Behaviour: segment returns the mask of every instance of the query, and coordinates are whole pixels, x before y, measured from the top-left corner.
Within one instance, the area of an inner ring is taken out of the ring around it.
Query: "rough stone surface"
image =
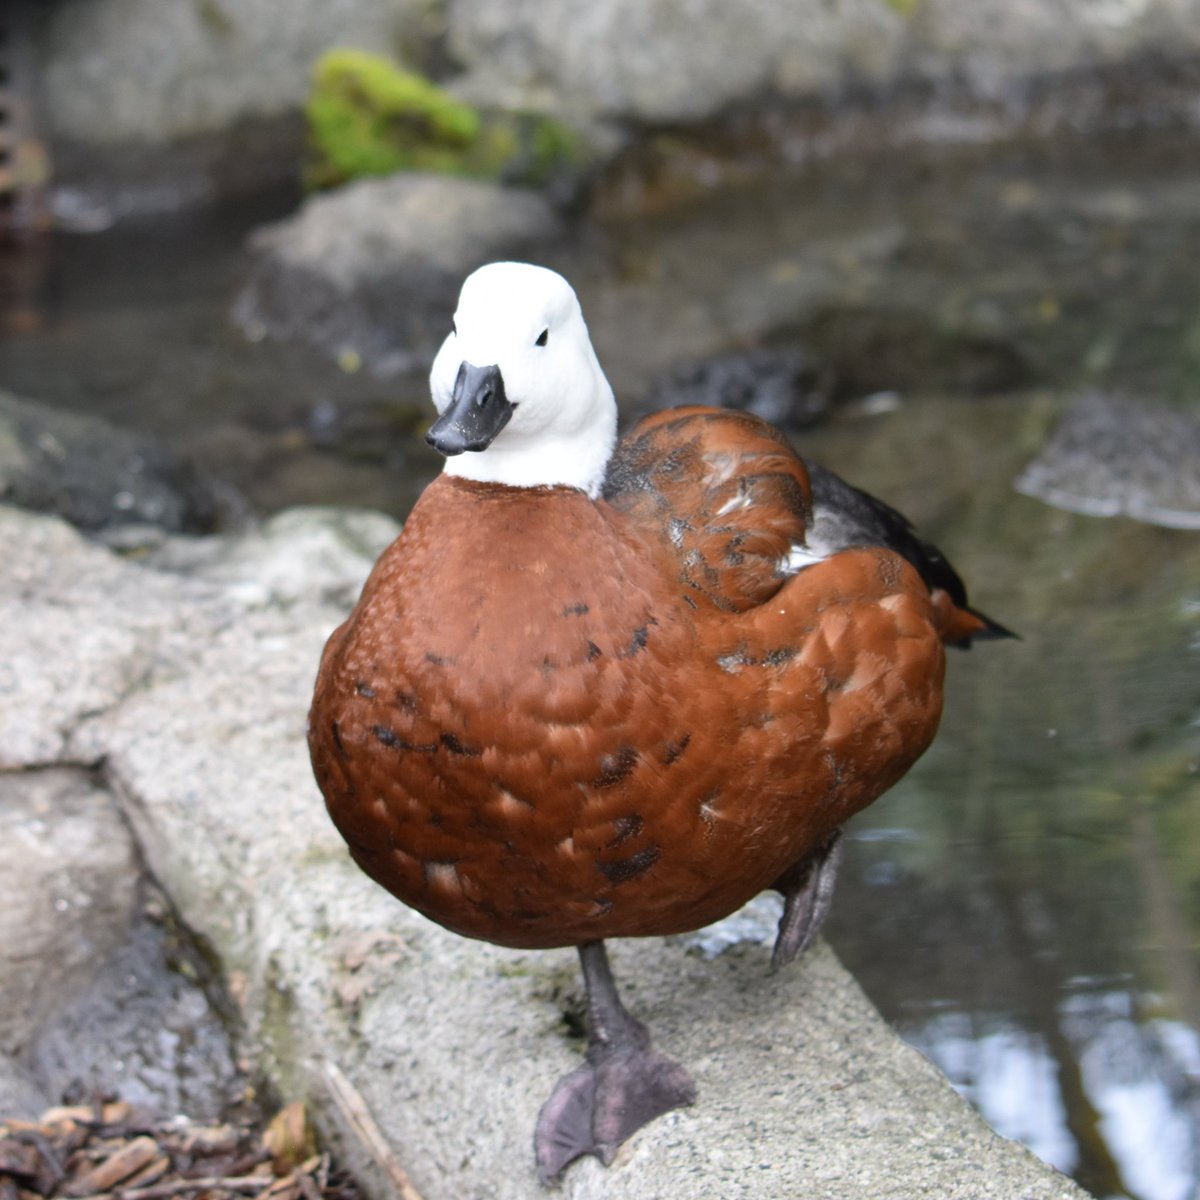
[[[50,1095],[40,1087],[34,1079],[12,1059],[0,1053],[0,1113],[27,1120],[33,1120],[50,1105]]]
[[[1075,401],[1040,452],[1015,482],[1018,491],[1064,509],[1094,516],[1125,516],[1173,528],[1200,529],[1200,413],[1110,393],[1088,392]]]
[[[25,1046],[17,1059],[43,1092],[57,1102],[87,1102],[96,1096],[113,1093],[144,1112],[169,1117],[182,1113],[195,1121],[218,1121],[228,1112],[229,1105],[245,1096],[246,1082],[238,1067],[223,1005],[214,1003],[205,987],[211,984],[206,962],[195,946],[171,923],[169,911],[144,878],[137,889],[145,898],[112,951],[98,960],[95,979],[54,1016],[35,1040]],[[220,987],[211,987],[214,996],[221,1000]]]
[[[247,541],[170,544],[151,563],[121,561],[49,518],[0,509],[0,603],[23,607],[21,620],[0,620],[0,663],[39,647],[0,689],[0,756],[12,766],[35,759],[95,763],[134,827],[141,851],[185,921],[218,953],[257,1059],[286,1099],[308,1095],[351,1166],[386,1193],[364,1150],[330,1101],[330,1066],[351,1078],[426,1200],[537,1197],[530,1141],[537,1108],[558,1074],[574,1064],[582,1047],[567,1032],[563,1011],[578,1012],[581,989],[572,952],[519,953],[457,939],[403,908],[356,871],[327,819],[311,778],[303,738],[306,706],[320,647],[392,528],[380,520],[316,511],[282,516]],[[1080,1198],[1079,1190],[1022,1149],[993,1135],[930,1064],[895,1038],[826,948],[819,948],[793,970],[767,976],[768,947],[750,939],[709,960],[687,939],[616,944],[613,962],[632,1010],[650,1023],[662,1048],[688,1065],[700,1087],[698,1104],[639,1131],[607,1171],[591,1159],[569,1169],[558,1195],[566,1197],[811,1196],[860,1200],[886,1196]],[[108,626],[109,640],[91,639],[95,625]],[[313,562],[321,564],[311,588],[303,580]],[[38,629],[51,607],[63,616]]]
[[[560,106],[587,117],[650,123],[700,120],[731,106],[776,91],[786,94],[809,94],[852,81],[881,81],[893,71],[905,27],[900,17],[880,0],[852,0],[841,4],[725,3],[720,0],[565,0],[549,7],[534,0],[508,0],[482,5],[466,0],[451,0],[448,24],[451,51],[468,68],[461,86],[474,96],[499,96],[505,103]]]
[[[1116,0],[1099,3],[1088,0],[976,0],[969,5],[953,0],[923,0],[914,8],[903,56],[905,72],[939,81],[959,76],[979,95],[998,96],[1026,76],[1091,67],[1148,54],[1187,55],[1200,51],[1200,6],[1191,0]]]
[[[388,54],[422,32],[427,6],[414,0],[294,0],[284,5],[265,0],[67,0],[55,6],[49,29],[42,87],[49,125],[57,135],[87,141],[112,142],[176,138],[224,127],[246,118],[272,116],[299,106],[308,90],[313,62],[330,45],[347,44]]]
[[[552,243],[562,231],[561,221],[547,202],[534,193],[482,182],[417,174],[359,181],[335,192],[311,197],[296,215],[254,233],[250,246],[254,260],[247,284],[234,305],[234,318],[249,335],[305,340],[336,356],[350,355],[384,377],[429,360],[444,334],[463,277],[481,263]]]
[[[962,88],[975,97],[994,100],[1038,76],[1087,69],[1157,52],[1180,58],[1200,51],[1200,5],[1193,0],[1152,0],[1098,4],[1090,0],[990,0],[966,5],[955,0],[924,0],[916,5],[858,0],[838,4],[704,0],[567,0],[549,7],[532,0],[500,0],[483,6],[470,0],[451,0],[448,23],[450,47],[467,70],[457,86],[474,97],[501,97],[506,103],[561,107],[586,117],[646,124],[707,119],[732,106],[773,96],[810,100],[833,92],[919,80]]]
[[[451,85],[474,100],[565,113],[585,126],[695,121],[771,96],[818,101],[831,94],[915,80],[960,87],[983,99],[1006,96],[1041,74],[1084,70],[1156,54],[1177,60],[1200,52],[1200,0],[981,0],[967,5],[956,0],[839,0],[560,0],[550,5],[533,0],[452,0],[438,5],[421,0],[296,0],[283,6],[271,0],[65,0],[54,7],[42,50],[44,118],[53,137],[100,145],[167,142],[296,112],[307,92],[312,64],[323,50],[338,44],[399,56],[419,66],[439,66]]]
[[[136,1105],[168,1115],[184,1110],[197,1119],[218,1119],[241,1080],[233,1060],[229,1034],[198,983],[188,946],[172,933],[165,909],[144,876],[133,839],[116,801],[94,769],[62,766],[0,774],[0,1113],[33,1118],[51,1102],[87,1100],[113,1090]]]
[[[49,1021],[93,981],[105,957],[115,950],[133,916],[138,873],[132,841],[109,794],[77,771],[63,768],[0,776],[0,1051],[11,1056],[29,1044]]]

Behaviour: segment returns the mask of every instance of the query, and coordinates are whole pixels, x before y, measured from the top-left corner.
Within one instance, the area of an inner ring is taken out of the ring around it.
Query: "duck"
[[[617,441],[617,407],[573,289],[561,275],[535,264],[495,262],[468,275],[429,377],[436,417],[426,439],[446,460],[371,573],[351,614],[330,636],[321,659],[307,727],[312,766],[330,815],[359,868],[406,905],[460,936],[520,949],[577,948],[587,997],[588,1043],[584,1061],[559,1082],[539,1112],[533,1150],[543,1184],[587,1153],[606,1163],[639,1127],[697,1099],[691,1076],[654,1047],[648,1029],[624,1007],[606,954],[606,939],[684,934],[726,917],[764,890],[784,896],[770,969],[779,970],[812,944],[830,907],[845,822],[896,783],[932,742],[942,710],[945,648],[1014,634],[968,604],[965,586],[947,559],[896,510],[797,454],[777,428],[748,413],[692,405],[649,414]]]

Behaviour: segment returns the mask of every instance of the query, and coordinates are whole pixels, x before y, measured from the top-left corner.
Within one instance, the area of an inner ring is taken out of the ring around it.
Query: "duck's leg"
[[[588,999],[589,1031],[586,1062],[561,1080],[540,1111],[535,1134],[535,1152],[543,1184],[556,1177],[569,1162],[586,1153],[594,1154],[608,1166],[620,1144],[643,1125],[663,1113],[695,1102],[695,1085],[682,1067],[654,1051],[646,1027],[628,1014],[619,997],[603,942],[597,940],[578,947]]]
[[[773,886],[784,895],[784,907],[771,960],[771,972],[775,971],[789,963],[812,944],[830,908],[837,871],[841,858],[841,832],[840,828],[821,846],[783,875]]]

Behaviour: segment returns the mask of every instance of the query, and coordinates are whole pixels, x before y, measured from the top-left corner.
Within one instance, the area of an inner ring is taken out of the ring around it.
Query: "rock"
[[[312,63],[332,44],[385,52],[428,35],[428,9],[418,0],[342,0],[332,5],[316,0],[296,0],[284,8],[264,0],[68,0],[53,6],[44,49],[45,66],[41,82],[46,124],[54,137],[105,144],[161,142],[232,127],[249,119],[279,116],[299,108],[309,88]]]
[[[1015,482],[1017,491],[1058,507],[1095,516],[1122,515],[1171,528],[1200,529],[1200,416],[1195,409],[1187,410],[1102,392],[1087,392],[1073,403],[1043,448]]]
[[[174,211],[272,187],[295,186],[305,145],[301,108],[310,86],[314,61],[333,44],[383,52],[412,47],[419,59],[437,38],[437,13],[421,0],[341,0],[334,5],[302,0],[283,9],[264,0],[65,0],[51,5],[29,5],[48,12],[35,26],[43,31],[31,53],[38,63],[38,119],[54,160],[53,214],[59,226],[86,232],[105,229],[116,221]]]
[[[943,108],[969,109],[976,100],[1018,101],[1032,80],[1055,74],[1078,74],[1155,55],[1186,61],[1200,46],[1200,0],[1163,4],[1096,5],[1092,0],[991,0],[973,5],[946,0],[854,0],[835,4],[805,4],[801,15],[789,1],[727,3],[716,0],[566,0],[549,8],[530,0],[497,0],[487,5],[451,0],[448,19],[448,46],[465,71],[456,88],[478,102],[491,98],[604,121],[644,126],[699,122],[771,98],[812,103],[833,95],[886,94],[898,84],[933,83],[943,95]]]
[[[486,261],[544,250],[565,232],[561,220],[546,201],[534,193],[477,181],[421,174],[361,180],[334,192],[311,197],[295,216],[257,231],[251,239],[252,265],[248,282],[234,304],[233,318],[249,336],[303,340],[346,362],[360,363],[379,376],[390,377],[418,365],[426,365],[445,334],[463,276]]]
[[[63,1103],[88,1103],[99,1095],[112,1094],[143,1112],[168,1118],[184,1112],[193,1121],[218,1121],[245,1094],[247,1082],[237,1065],[223,983],[214,981],[210,965],[187,931],[175,926],[168,906],[144,878],[138,887],[139,905],[114,950],[97,961],[96,977],[67,1004],[18,1057],[44,1093]]]
[[[358,1132],[340,1080],[348,1077],[425,1200],[474,1195],[506,1200],[538,1195],[530,1143],[536,1110],[554,1080],[580,1053],[563,1015],[577,1016],[582,990],[572,952],[516,953],[456,938],[399,905],[356,870],[322,809],[304,746],[305,714],[320,647],[369,567],[385,527],[318,510],[282,516],[245,541],[234,534],[210,546],[170,541],[150,564],[117,559],[47,517],[0,511],[0,606],[23,606],[25,628],[0,618],[0,663],[32,639],[42,658],[36,671],[17,670],[0,693],[0,760],[18,764],[32,746],[66,761],[97,763],[98,776],[121,800],[144,857],[185,923],[212,948],[239,1007],[255,1062],[284,1098],[310,1098],[347,1164],[385,1194],[375,1161]],[[1079,1190],[1022,1149],[995,1136],[930,1065],[891,1033],[829,951],[820,947],[792,971],[767,975],[768,950],[755,936],[734,933],[727,951],[708,961],[681,939],[617,943],[614,964],[635,1013],[650,1022],[663,1049],[684,1061],[700,1083],[699,1103],[641,1130],[607,1171],[591,1159],[569,1169],[559,1192],[567,1198],[726,1194],[870,1199],[887,1195],[1083,1199]],[[26,709],[49,719],[41,676],[59,679],[66,713],[40,738],[10,719]],[[81,713],[68,669],[92,692],[91,710]],[[110,627],[111,641],[96,646],[81,635],[98,623]],[[68,623],[38,629],[52,601]],[[103,678],[136,679],[136,686],[96,688]],[[303,567],[320,565],[310,589],[304,586]]]
[[[390,56],[478,105],[553,114],[588,132],[592,149],[603,156],[620,150],[640,130],[700,122],[781,99],[814,114],[836,96],[862,111],[865,99],[886,125],[894,98],[920,89],[935,96],[922,138],[1002,137],[1023,125],[1025,100],[1040,81],[1116,78],[1116,95],[1099,88],[1056,104],[1051,81],[1043,108],[1060,128],[1093,121],[1099,109],[1117,121],[1159,119],[1163,94],[1182,121],[1189,122],[1195,81],[1163,91],[1161,64],[1187,64],[1200,47],[1200,1],[992,0],[853,0],[797,6],[789,0],[566,0],[548,6],[532,0],[450,0],[442,5],[419,0],[341,0],[335,5],[299,0],[282,10],[270,0],[61,0],[51,8],[36,56],[40,66],[42,121],[52,143],[58,182],[76,184],[55,206],[82,226],[103,224],[124,212],[166,208],[294,175],[304,142],[298,117],[317,57],[334,46]],[[979,101],[995,107],[990,119],[978,120]]]
[[[301,601],[323,601],[348,611],[359,595],[364,561],[373,562],[396,536],[397,525],[381,513],[299,508],[278,513],[255,529],[223,537],[172,540],[146,556],[143,563],[156,569],[205,579],[227,588],[226,594],[251,607],[278,606]]]
[[[220,590],[192,593],[186,606],[172,610],[178,588],[168,575],[134,568],[132,575],[112,553],[83,539],[74,529],[58,520],[0,505],[0,545],[5,548],[3,584],[0,595],[0,772],[71,761],[66,749],[75,727],[89,714],[108,710],[139,685],[162,655],[179,653],[178,638],[193,639],[197,626],[208,629],[215,617],[205,603],[219,602]],[[31,619],[37,596],[55,597]]]
[[[726,3],[719,0],[567,0],[549,7],[532,0],[503,0],[485,5],[453,0],[449,7],[448,32],[451,53],[466,69],[457,87],[478,102],[489,96],[513,107],[527,106],[605,121],[654,125],[705,120],[731,107],[776,94],[811,97],[852,83],[883,82],[893,73],[905,28],[899,15],[877,0],[853,0],[835,5],[807,4],[802,17],[788,1]]]
[[[268,0],[67,0],[54,6],[41,53],[46,124],[55,138],[100,144],[165,142],[298,111],[309,89],[312,63],[333,45],[396,56],[414,66],[459,67],[453,86],[477,102],[582,115],[589,120],[657,125],[702,120],[769,95],[817,101],[832,93],[917,79],[943,84],[965,80],[978,95],[994,96],[1036,76],[1158,53],[1184,57],[1200,48],[1200,0],[1100,5],[1091,0],[987,0],[967,6],[950,0],[854,0],[797,7],[788,0],[567,0],[548,7],[531,0],[456,1],[432,7],[419,0],[343,0],[335,6],[298,0],[284,12]]]
[[[922,0],[913,7],[903,59],[903,73],[941,82],[964,81],[977,96],[995,98],[1021,91],[1021,81],[1057,72],[1073,72],[1110,63],[1163,55],[1185,60],[1200,48],[1200,4],[1190,0],[1168,6],[1143,2],[1098,6],[1091,0],[980,0],[967,6],[952,0]]]
[[[231,492],[203,476],[195,467],[149,435],[125,431],[99,418],[40,405],[0,390],[0,499],[36,511],[57,513],[81,529],[94,533],[126,526],[152,526],[174,532],[208,532],[239,507]]]
[[[797,349],[763,349],[677,364],[652,383],[645,406],[647,412],[680,405],[703,405],[741,409],[791,430],[807,427],[817,423],[828,408],[833,382],[830,372],[817,368],[810,356]]]
[[[0,775],[0,1114],[34,1117],[50,1101],[88,1101],[110,1091],[148,1111],[216,1119],[242,1083],[234,1062],[228,1033],[195,978],[204,967],[189,946],[168,932],[165,909],[150,894],[130,832],[113,797],[90,770],[67,766]]]
[[[0,1053],[0,1115],[29,1121],[34,1120],[49,1104],[48,1094],[40,1089],[36,1082],[14,1060]]]
[[[139,871],[130,835],[109,795],[82,772],[64,767],[21,774],[0,774],[0,1051],[10,1056],[27,1047],[53,1018],[84,991],[119,944],[133,918]]]

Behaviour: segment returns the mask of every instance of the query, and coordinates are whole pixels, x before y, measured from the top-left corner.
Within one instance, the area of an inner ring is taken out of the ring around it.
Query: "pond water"
[[[798,435],[803,451],[904,510],[961,568],[978,606],[1019,632],[1021,639],[953,654],[940,739],[904,781],[853,824],[828,938],[887,1018],[946,1072],[1001,1133],[1020,1139],[1099,1196],[1181,1200],[1200,1194],[1200,535],[1061,512],[1015,492],[1011,483],[1042,444],[1069,396],[1082,385],[1120,388],[1137,399],[1197,406],[1200,389],[1200,139],[1166,132],[975,149],[908,150],[757,175],[648,217],[609,216],[598,234],[559,257],[577,280],[601,358],[623,398],[641,402],[654,375],[677,360],[761,344],[805,347],[837,404],[825,422]],[[371,505],[401,516],[439,465],[416,436],[426,398],[423,379],[352,376],[298,348],[245,343],[227,322],[246,229],[282,208],[279,201],[54,242],[4,266],[0,387],[159,433],[241,487],[260,510],[307,502]]]

